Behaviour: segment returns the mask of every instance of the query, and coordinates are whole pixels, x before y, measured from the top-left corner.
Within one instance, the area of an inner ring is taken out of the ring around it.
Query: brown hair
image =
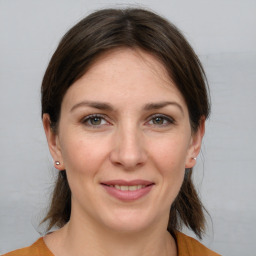
[[[90,66],[103,52],[120,47],[139,48],[152,54],[161,61],[184,98],[188,108],[191,127],[193,132],[198,129],[202,117],[207,118],[209,114],[210,110],[209,98],[207,93],[208,89],[206,78],[201,63],[191,47],[179,30],[165,19],[150,11],[139,9],[127,8],[129,9],[106,9],[94,12],[82,20],[67,32],[62,39],[49,64],[44,76],[41,89],[42,97],[42,114],[47,113],[50,115],[52,129],[57,132],[58,123],[62,100],[68,88],[87,71]],[[193,185],[191,177],[192,173],[192,169],[188,169],[185,173],[184,181],[177,197],[171,207],[168,229],[171,233],[180,228],[183,223],[194,231],[196,235],[200,238],[204,229],[205,220],[203,210],[204,209]],[[47,215],[43,221],[49,221],[49,230],[54,226],[61,227],[69,221],[71,209],[71,192],[68,183],[65,171],[61,171],[58,176],[52,198],[51,204]]]

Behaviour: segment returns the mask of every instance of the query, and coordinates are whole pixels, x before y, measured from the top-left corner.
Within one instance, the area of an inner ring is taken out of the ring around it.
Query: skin
[[[202,139],[204,134],[204,119],[196,133],[192,132],[189,120],[188,110],[183,97],[169,77],[164,67],[154,56],[137,49],[119,49],[103,54],[86,73],[69,88],[64,97],[61,107],[61,112],[57,134],[53,133],[50,127],[50,119],[47,113],[43,115],[43,122],[50,151],[54,160],[61,162],[56,168],[60,170],[66,169],[68,179],[72,193],[72,202],[71,219],[63,228],[44,237],[45,243],[55,255],[123,255],[127,256],[146,255],[177,255],[177,250],[173,237],[166,231],[170,207],[178,193],[183,180],[185,168],[192,168],[195,164],[194,158],[199,153]],[[151,181],[154,185],[148,194],[137,200],[126,202],[109,195],[103,187],[100,182],[116,179],[129,180],[140,179]],[[88,116],[93,114],[99,115],[94,119]],[[107,104],[108,108],[101,103]]]

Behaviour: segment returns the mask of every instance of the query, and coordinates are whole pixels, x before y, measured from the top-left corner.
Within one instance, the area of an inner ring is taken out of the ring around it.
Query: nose
[[[114,137],[114,141],[112,150],[110,154],[110,158],[111,162],[115,165],[121,166],[124,170],[131,170],[135,169],[140,166],[142,166],[146,163],[147,156],[145,148],[145,144],[143,141],[143,137],[138,128],[132,127],[128,127],[124,128],[121,128],[117,130]]]

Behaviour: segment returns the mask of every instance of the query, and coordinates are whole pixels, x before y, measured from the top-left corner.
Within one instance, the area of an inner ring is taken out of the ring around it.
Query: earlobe
[[[56,169],[60,170],[64,170],[65,168],[62,159],[61,149],[59,143],[59,139],[58,134],[54,131],[53,130],[51,126],[51,122],[49,114],[45,114],[47,113],[43,114],[43,125],[48,144],[49,150],[54,161],[54,165]]]
[[[186,162],[185,168],[191,168],[196,164],[196,160],[201,148],[203,138],[205,131],[205,117],[202,117],[198,128],[196,132],[192,135],[191,141],[188,152]]]

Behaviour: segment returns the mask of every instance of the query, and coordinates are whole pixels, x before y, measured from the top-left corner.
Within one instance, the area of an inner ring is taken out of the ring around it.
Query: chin
[[[118,211],[113,214],[108,216],[106,214],[104,217],[104,221],[106,226],[110,229],[117,232],[122,233],[133,233],[142,232],[147,229],[151,227],[155,221],[155,217],[148,215],[149,211],[145,211],[143,214],[143,210],[134,210],[128,209],[126,210]]]

